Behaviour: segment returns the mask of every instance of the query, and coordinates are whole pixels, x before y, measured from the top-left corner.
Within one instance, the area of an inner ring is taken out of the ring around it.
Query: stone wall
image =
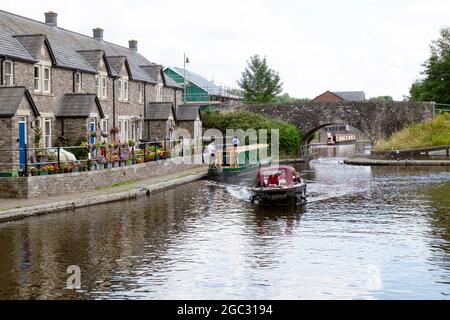
[[[311,138],[313,134],[322,128],[334,124],[341,124],[353,126],[369,136],[370,139],[376,140],[382,137],[387,137],[409,124],[423,121],[434,117],[434,110],[435,104],[431,102],[426,103],[406,102],[348,102],[311,102],[303,104],[257,105],[246,105],[242,107],[250,111],[260,114],[264,114],[270,117],[277,118],[292,123],[304,131],[307,139]]]
[[[202,164],[190,164],[192,159],[187,159],[186,164],[179,164],[180,158],[176,159],[171,159],[131,166],[70,174],[66,174],[43,176],[39,176],[12,178],[0,178],[0,198],[30,198],[58,196],[73,193],[91,191],[97,188],[109,187],[114,184],[126,181],[139,180],[168,175],[185,170],[202,167]]]
[[[167,135],[167,121],[161,120],[157,121],[145,121],[143,134],[144,138],[153,140],[156,139],[159,141],[162,141],[166,139]]]

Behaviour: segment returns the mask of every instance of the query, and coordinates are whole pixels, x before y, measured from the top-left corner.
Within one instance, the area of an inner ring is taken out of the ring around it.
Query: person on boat
[[[234,148],[235,148],[239,147],[240,143],[240,141],[237,136],[234,136],[233,140],[233,144]]]
[[[279,180],[279,175],[278,173],[276,174],[270,175],[268,179],[268,185],[269,187],[274,186],[278,186]]]
[[[210,158],[210,167],[216,167],[216,148],[213,141],[213,143],[210,143],[207,147],[207,153],[209,154]]]
[[[300,174],[296,171],[294,171],[293,174],[293,180],[294,184],[299,184],[301,183],[301,179]]]

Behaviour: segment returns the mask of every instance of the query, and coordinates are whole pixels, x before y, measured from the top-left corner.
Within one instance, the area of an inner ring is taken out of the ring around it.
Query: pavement
[[[72,210],[83,207],[135,198],[157,192],[202,179],[207,176],[207,166],[198,168],[182,171],[169,175],[152,178],[109,188],[104,188],[92,191],[77,193],[54,197],[26,199],[0,199],[0,222],[22,219],[31,216],[57,212],[68,210]]]

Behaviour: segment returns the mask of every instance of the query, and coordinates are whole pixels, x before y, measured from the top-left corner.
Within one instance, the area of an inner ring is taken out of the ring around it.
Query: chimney
[[[46,13],[45,14],[45,23],[48,25],[57,27],[57,13],[51,11]]]
[[[129,43],[129,49],[136,52],[138,51],[137,47],[138,45],[138,41],[134,40],[130,40]]]
[[[104,30],[100,28],[97,28],[93,29],[93,38],[100,41],[103,41],[103,32]]]

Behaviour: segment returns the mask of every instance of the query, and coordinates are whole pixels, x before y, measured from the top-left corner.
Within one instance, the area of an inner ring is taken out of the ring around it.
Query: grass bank
[[[294,157],[298,155],[300,143],[303,136],[303,132],[295,126],[286,122],[274,119],[245,110],[240,110],[233,112],[224,112],[209,110],[207,110],[202,113],[202,118],[203,126],[207,129],[217,129],[225,133],[227,129],[232,129],[236,130],[241,129],[245,131],[249,129],[254,129],[257,131],[263,129],[269,130],[269,144],[271,143],[270,138],[270,129],[279,129],[280,133],[280,155],[287,157]]]
[[[395,133],[389,138],[378,141],[374,148],[375,151],[380,151],[399,150],[419,148],[439,146],[450,145],[450,113],[437,116],[431,120],[416,124],[410,125]]]

